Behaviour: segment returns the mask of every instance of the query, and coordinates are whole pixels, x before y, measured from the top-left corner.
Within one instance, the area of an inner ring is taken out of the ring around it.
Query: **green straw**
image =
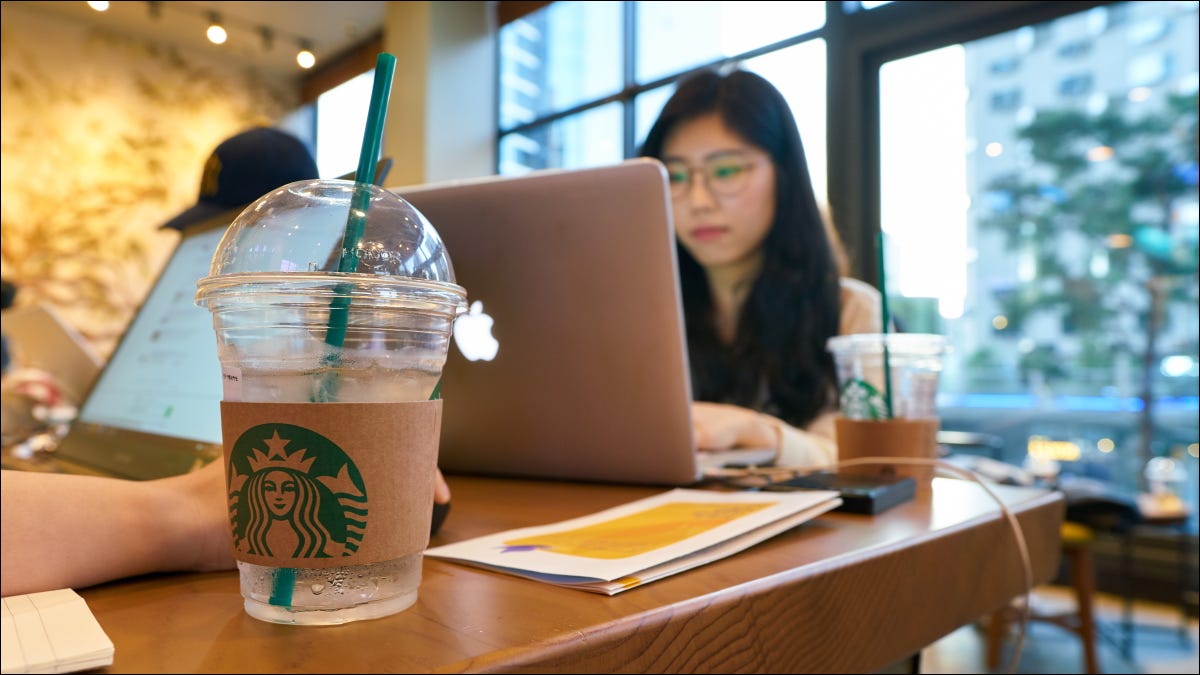
[[[374,183],[376,164],[380,152],[382,133],[394,74],[396,58],[384,51],[378,55],[372,93],[349,212],[337,272],[352,273],[357,270],[359,259],[358,250],[365,228],[366,214],[372,193],[365,187]],[[325,343],[340,349],[345,341],[352,285],[347,283],[336,286],[334,299],[331,303]],[[291,606],[296,578],[296,568],[277,568],[274,578],[269,603],[278,606]],[[336,374],[326,373],[312,398],[312,402],[325,402],[335,400],[337,381]],[[340,360],[339,353],[333,352],[326,357],[325,362],[327,366],[336,366]]]
[[[357,171],[355,176],[356,188],[343,240],[342,257],[338,272],[355,272],[358,264],[358,248],[365,226],[366,209],[369,205],[370,192],[362,187],[374,183],[376,165],[380,153],[382,133],[392,84],[396,60],[393,55],[383,52],[378,55],[372,94]]]
[[[887,419],[892,419],[894,415],[893,406],[889,349],[888,344],[889,323],[888,296],[884,261],[885,257],[883,232],[881,230],[876,237],[878,276],[881,295],[882,335],[883,333],[882,347],[886,411]]]
[[[359,262],[359,247],[365,228],[366,212],[369,207],[371,192],[364,187],[374,182],[376,164],[380,152],[382,132],[395,68],[395,56],[385,52],[378,55],[372,93],[351,203],[341,249],[338,272],[351,273],[356,272]],[[344,341],[348,319],[349,297],[349,285],[341,286],[332,304],[325,342],[333,347],[341,347]]]

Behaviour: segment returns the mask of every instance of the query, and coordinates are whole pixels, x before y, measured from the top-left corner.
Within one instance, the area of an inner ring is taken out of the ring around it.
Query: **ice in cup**
[[[441,414],[437,391],[455,318],[466,309],[465,290],[455,283],[451,261],[434,227],[410,203],[382,188],[336,179],[291,183],[250,204],[231,224],[213,256],[209,275],[199,281],[196,302],[212,311],[224,386],[222,422],[232,539],[247,613],[265,621],[295,624],[335,624],[390,615],[416,602],[424,550],[428,544]]]
[[[939,378],[947,345],[945,338],[937,334],[889,333],[885,334],[856,334],[836,336],[828,340],[828,348],[834,357],[838,377],[840,410],[835,422],[839,461],[866,458],[920,458],[933,461],[937,456],[937,433],[940,424],[936,398]],[[848,473],[910,476],[917,479],[919,487],[927,487],[934,471],[931,466],[878,463],[842,468]],[[888,408],[888,383],[884,380],[885,362],[891,374],[890,390],[891,406],[890,415]]]

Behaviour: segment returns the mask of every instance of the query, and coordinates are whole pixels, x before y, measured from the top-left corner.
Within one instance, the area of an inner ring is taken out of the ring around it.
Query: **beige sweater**
[[[805,429],[799,429],[778,420],[782,437],[780,452],[777,464],[783,466],[815,466],[832,464],[838,459],[834,426],[835,410],[831,409],[816,418]],[[881,331],[881,307],[882,299],[879,291],[864,282],[844,277],[841,281],[839,334],[866,333],[876,333]]]

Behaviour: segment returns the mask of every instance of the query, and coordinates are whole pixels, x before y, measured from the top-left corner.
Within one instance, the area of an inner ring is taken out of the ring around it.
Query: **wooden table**
[[[951,631],[999,607],[1025,590],[1012,534],[994,502],[974,483],[937,477],[931,492],[877,516],[831,513],[730,557],[609,598],[427,558],[419,598],[412,608],[387,618],[329,627],[303,627],[269,624],[247,616],[242,607],[236,572],[150,576],[98,586],[80,592],[115,645],[114,672],[871,672],[905,659]],[[433,545],[579,516],[660,492],[662,488],[564,483],[449,476],[454,495],[453,510]],[[1032,560],[1035,585],[1051,579],[1057,571],[1063,503],[1058,493],[1022,488],[995,488],[1022,524]]]

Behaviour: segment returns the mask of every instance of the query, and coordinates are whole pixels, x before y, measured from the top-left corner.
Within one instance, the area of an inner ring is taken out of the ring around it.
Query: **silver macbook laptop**
[[[27,461],[5,454],[5,468],[105,475],[139,479],[150,479],[187,472],[221,456],[220,402],[222,391],[215,339],[210,314],[193,303],[196,281],[207,273],[213,253],[228,224],[241,210],[234,210],[185,230],[174,251],[80,405],[79,414],[54,452]]]
[[[688,361],[677,277],[675,243],[665,169],[657,161],[641,159],[601,168],[544,171],[517,177],[497,177],[393,189],[420,210],[443,238],[459,283],[493,321],[492,332],[499,346],[492,360],[468,360],[452,345],[440,387],[444,402],[439,465],[447,472],[609,482],[680,485],[697,482],[704,470],[692,442]]]

